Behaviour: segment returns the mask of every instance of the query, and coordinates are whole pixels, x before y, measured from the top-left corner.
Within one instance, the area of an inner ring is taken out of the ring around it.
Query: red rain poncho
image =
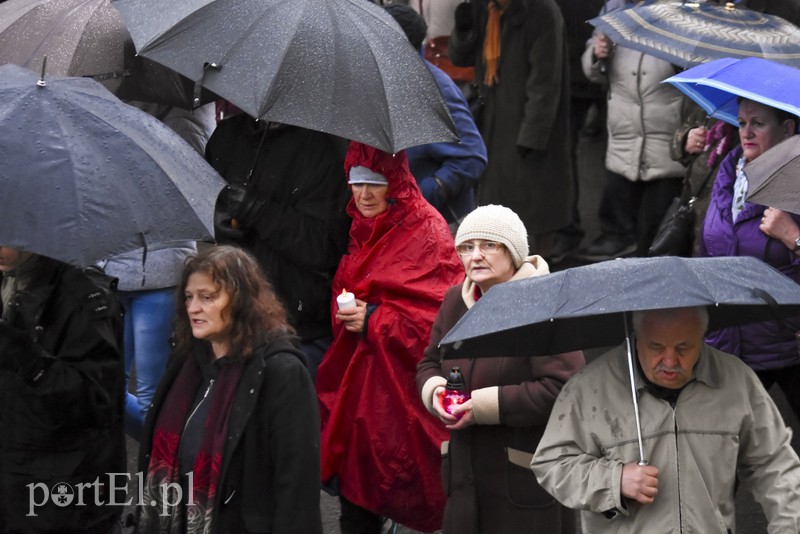
[[[405,152],[393,156],[353,141],[345,161],[346,176],[354,166],[363,166],[387,176],[389,210],[369,220],[360,215],[352,199],[346,208],[352,219],[348,252],[341,261],[333,282],[333,315],[336,311],[335,296],[346,289],[376,308],[369,318],[365,335],[347,331],[341,322],[333,321],[334,339],[318,370],[317,386],[322,418],[322,481],[338,475],[340,492],[348,501],[417,530],[429,532],[440,528],[445,499],[440,478],[440,444],[449,437],[444,425],[425,410],[415,386],[416,367],[429,341],[431,326],[448,287],[463,281],[464,273],[445,220],[424,200],[408,168]]]

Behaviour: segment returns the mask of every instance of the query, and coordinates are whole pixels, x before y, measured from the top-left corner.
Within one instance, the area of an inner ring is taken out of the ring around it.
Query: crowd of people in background
[[[589,262],[646,254],[670,203],[688,186],[699,196],[693,256],[755,256],[800,283],[800,215],[748,202],[744,165],[797,131],[800,118],[752,100],[739,101],[739,128],[708,120],[698,107],[664,79],[677,72],[674,64],[616,44],[584,22],[596,14],[624,7],[627,0],[384,0],[385,7],[423,58],[443,96],[461,142],[421,145],[395,154],[302,127],[259,120],[223,102],[191,111],[147,109],[179,132],[226,181],[215,210],[216,243],[168,243],[108,258],[84,270],[0,244],[0,391],[0,532],[121,533],[121,507],[105,506],[115,485],[108,474],[126,472],[124,433],[138,442],[143,501],[130,519],[137,532],[225,532],[322,533],[320,489],[338,497],[342,534],[380,534],[391,521],[426,533],[576,533],[579,515],[585,532],[672,532],[675,519],[694,532],[732,532],[737,484],[758,493],[772,532],[800,532],[800,460],[791,446],[791,433],[766,390],[778,383],[796,416],[800,416],[800,318],[770,320],[708,332],[703,308],[640,313],[633,320],[643,413],[664,428],[652,445],[651,466],[633,462],[635,444],[620,440],[615,426],[631,417],[621,346],[587,365],[584,353],[442,360],[440,340],[495,285],[549,274],[566,259]],[[601,235],[587,244],[580,214],[577,146],[592,114],[604,130],[606,185],[598,205]],[[95,504],[69,508],[48,499],[31,518],[27,483],[79,485],[101,479]],[[442,403],[451,368],[460,367],[470,399],[451,410]],[[751,0],[750,7],[800,21],[800,2]]]

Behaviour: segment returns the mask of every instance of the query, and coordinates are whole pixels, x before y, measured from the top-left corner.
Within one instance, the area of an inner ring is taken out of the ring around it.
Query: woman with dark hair
[[[188,261],[182,275],[175,325],[175,344],[171,361],[148,413],[140,458],[140,469],[146,473],[137,532],[231,532],[322,533],[319,503],[319,419],[314,391],[302,354],[291,344],[293,330],[288,324],[285,311],[252,255],[232,246],[211,247]]]

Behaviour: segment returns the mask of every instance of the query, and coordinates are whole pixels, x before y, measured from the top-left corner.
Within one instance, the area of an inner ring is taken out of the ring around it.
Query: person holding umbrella
[[[774,403],[753,372],[739,360],[702,342],[709,319],[705,306],[632,312],[636,357],[636,388],[644,438],[650,455],[647,461],[634,461],[640,455],[634,430],[634,405],[631,401],[624,345],[610,351],[578,372],[562,389],[530,466],[543,487],[565,505],[581,510],[582,530],[593,533],[676,532],[730,533],[735,531],[735,488],[747,488],[761,505],[769,523],[769,532],[800,532],[800,460],[790,445],[791,435]]]
[[[787,112],[752,100],[740,99],[738,112],[740,146],[730,152],[721,164],[714,183],[699,245],[699,256],[729,256],[746,255],[758,258],[800,283],[800,216],[777,209],[752,203],[747,200],[748,180],[743,168],[777,143],[795,134],[799,118]],[[800,362],[796,334],[800,329],[800,316],[781,321],[769,320],[716,330],[708,335],[707,341],[711,346],[738,356],[754,370],[766,388],[776,383],[781,387],[794,413],[800,417]]]
[[[456,237],[456,248],[466,272],[465,280],[449,289],[432,328],[430,343],[417,369],[417,385],[426,408],[450,431],[450,441],[443,444],[443,480],[448,497],[444,520],[443,534],[514,534],[530,529],[543,532],[570,534],[576,530],[574,513],[564,508],[543,491],[528,468],[555,399],[564,383],[585,363],[581,352],[573,352],[550,356],[478,358],[442,361],[438,347],[440,341],[456,322],[491,288],[498,284],[549,273],[548,264],[538,255],[528,256],[527,230],[519,217],[507,207],[496,205],[478,207],[463,220]],[[471,399],[447,412],[443,404],[443,395],[450,366],[460,367]]]
[[[316,382],[322,421],[322,481],[330,488],[338,488],[341,505],[340,527],[344,534],[381,532],[384,517],[424,533],[439,530],[445,499],[439,480],[439,445],[447,433],[426,411],[417,397],[414,377],[436,313],[447,289],[459,280],[461,271],[448,226],[440,214],[424,199],[408,167],[405,153],[392,154],[352,141],[345,159],[345,171],[353,196],[346,209],[352,220],[348,253],[343,256],[333,281],[332,309],[334,338],[319,367]],[[338,308],[339,295],[352,306]]]
[[[126,498],[114,489],[123,489],[112,474],[126,472],[123,422],[124,378],[122,359],[122,310],[114,294],[112,279],[94,268],[80,269],[59,261],[15,248],[0,246],[0,284],[2,297],[0,327],[0,532],[73,533],[104,534],[118,531],[121,507],[108,505]],[[80,499],[86,504],[78,507],[73,501]]]

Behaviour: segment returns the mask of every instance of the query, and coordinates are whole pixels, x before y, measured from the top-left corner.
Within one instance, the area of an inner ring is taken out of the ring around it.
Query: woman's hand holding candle
[[[356,306],[355,297],[353,293],[349,292],[345,289],[343,289],[341,294],[337,296],[337,303],[339,310],[344,309],[353,308]]]
[[[355,299],[353,294],[345,291],[337,297],[337,302],[339,309],[335,316],[337,320],[343,322],[346,329],[351,332],[362,333],[364,330],[367,308],[367,303],[359,299]]]

